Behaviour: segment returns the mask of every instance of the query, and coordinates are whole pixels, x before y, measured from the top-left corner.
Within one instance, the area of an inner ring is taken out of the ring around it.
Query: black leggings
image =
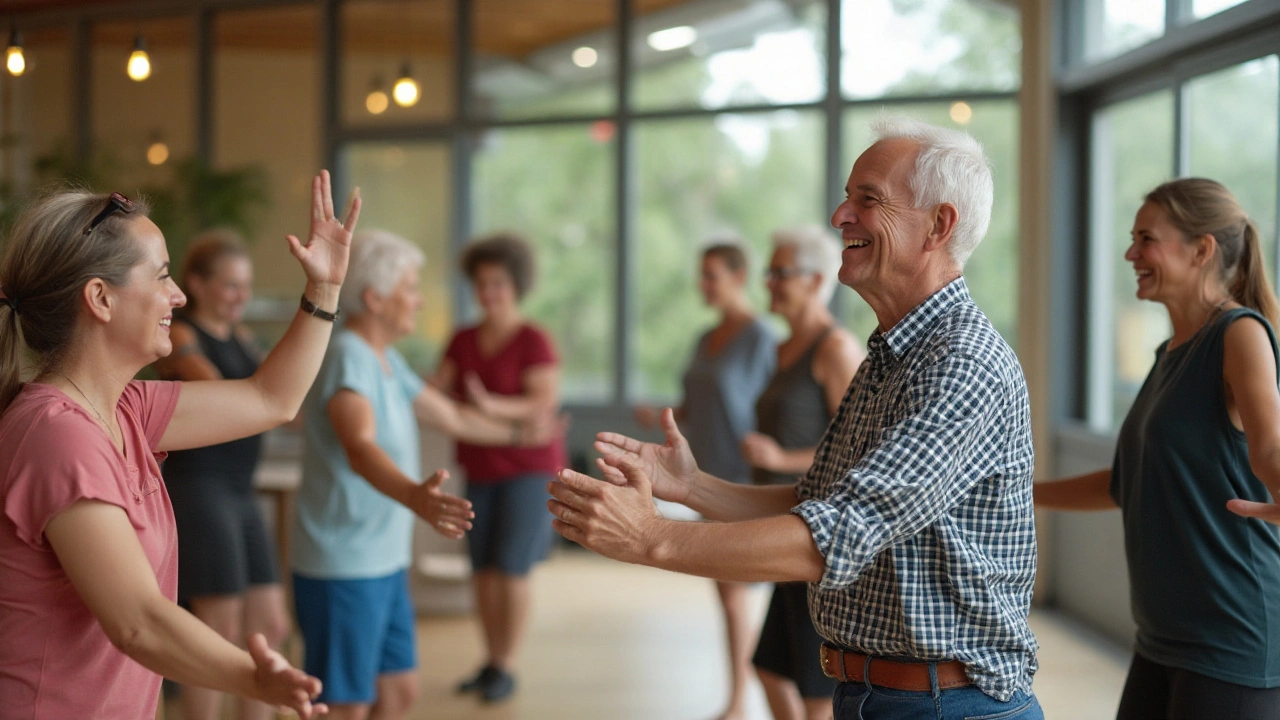
[[[1217,680],[1191,671],[1167,667],[1135,654],[1129,672],[1117,715],[1117,720],[1280,720],[1280,688],[1258,689]]]

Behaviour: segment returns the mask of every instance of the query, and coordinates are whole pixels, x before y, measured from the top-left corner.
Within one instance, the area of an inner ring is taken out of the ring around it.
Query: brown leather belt
[[[871,685],[906,691],[928,692],[932,690],[928,662],[899,662],[872,657],[869,667],[865,655],[839,649],[823,644],[821,648],[820,659],[823,672],[829,677],[844,682],[864,683],[864,669],[868,670]],[[938,688],[942,690],[967,686],[973,684],[966,674],[964,664],[957,660],[936,662]]]

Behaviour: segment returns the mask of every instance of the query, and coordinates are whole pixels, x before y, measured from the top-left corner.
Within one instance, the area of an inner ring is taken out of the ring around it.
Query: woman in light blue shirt
[[[545,442],[546,427],[495,420],[456,403],[422,381],[391,344],[413,331],[422,298],[417,287],[423,252],[404,239],[383,231],[358,232],[353,240],[348,280],[342,291],[341,306],[351,316],[333,338],[320,373],[303,406],[306,451],[294,525],[292,566],[297,617],[305,642],[305,666],[325,683],[322,695],[334,718],[364,717],[375,701],[383,718],[404,718],[417,698],[414,624],[407,577],[415,513],[445,537],[460,538],[470,527],[470,503],[440,491],[447,474],[440,470],[420,484],[418,422],[476,444],[506,445]]]

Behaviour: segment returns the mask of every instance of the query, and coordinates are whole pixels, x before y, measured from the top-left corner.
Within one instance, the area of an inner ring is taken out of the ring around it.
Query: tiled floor
[[[469,617],[421,619],[418,626],[422,697],[411,717],[415,720],[546,720],[573,719],[646,720],[711,720],[728,695],[722,632],[712,582],[608,561],[581,551],[563,552],[534,573],[535,608],[530,633],[519,672],[520,690],[509,703],[485,707],[477,698],[454,696],[453,685],[482,661],[477,624]],[[1128,658],[1053,613],[1035,612],[1031,620],[1041,646],[1040,667],[1034,687],[1049,720],[1099,720],[1114,716]],[[759,686],[752,688],[749,718],[756,720],[771,718]],[[753,595],[762,618],[768,589],[761,585]],[[170,708],[169,719],[174,720],[181,714]]]

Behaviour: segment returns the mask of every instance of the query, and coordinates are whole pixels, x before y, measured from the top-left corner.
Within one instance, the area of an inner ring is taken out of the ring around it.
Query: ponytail
[[[16,308],[10,300],[5,300],[0,308],[0,346],[0,415],[6,410],[21,389],[21,340],[20,335],[21,331]]]
[[[1273,326],[1277,326],[1280,315],[1280,305],[1265,271],[1259,239],[1259,232],[1255,223],[1251,220],[1246,220],[1243,236],[1243,244],[1239,261],[1228,288],[1231,295],[1235,301],[1258,312],[1266,318]]]

